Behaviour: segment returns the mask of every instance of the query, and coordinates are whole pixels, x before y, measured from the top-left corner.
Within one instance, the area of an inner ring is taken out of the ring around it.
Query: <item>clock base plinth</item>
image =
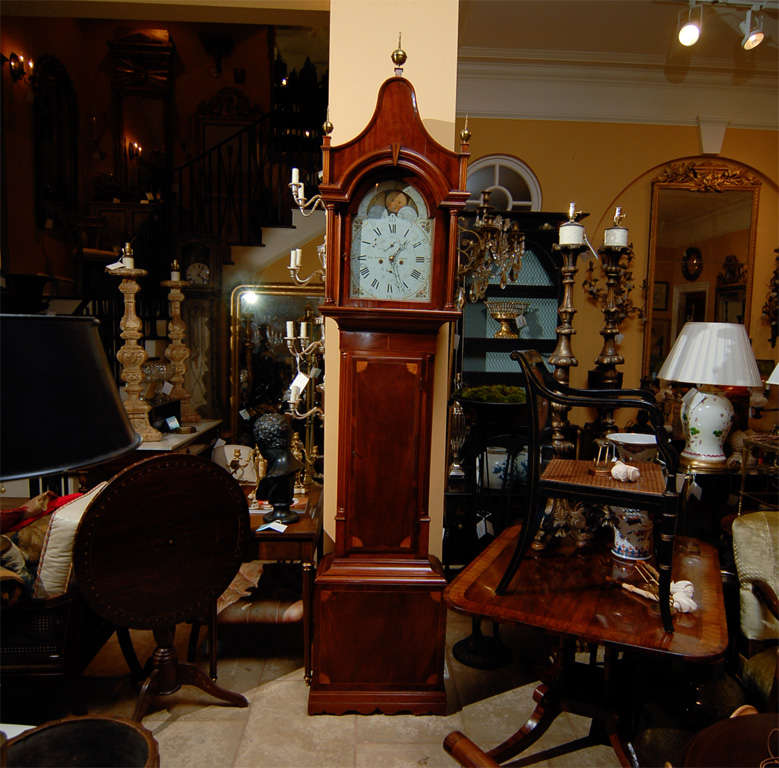
[[[445,714],[444,663],[446,611],[442,596],[446,583],[440,563],[434,558],[417,558],[353,556],[337,558],[331,555],[323,559],[316,578],[314,601],[315,630],[313,669],[308,709],[309,714],[380,713]]]

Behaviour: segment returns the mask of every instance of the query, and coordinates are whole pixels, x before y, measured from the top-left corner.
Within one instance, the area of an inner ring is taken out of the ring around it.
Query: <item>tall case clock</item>
[[[454,301],[457,254],[457,217],[466,202],[467,143],[456,153],[438,144],[424,129],[411,83],[401,75],[405,53],[394,51],[395,75],[381,85],[373,118],[355,139],[333,147],[327,135],[323,142],[323,179],[319,189],[327,210],[327,259],[326,298],[319,310],[338,324],[340,345],[339,440],[335,550],[321,561],[315,581],[313,670],[309,699],[309,713],[382,712],[444,713],[445,581],[439,561],[428,554],[429,524],[428,504],[435,353],[439,328],[459,317]]]

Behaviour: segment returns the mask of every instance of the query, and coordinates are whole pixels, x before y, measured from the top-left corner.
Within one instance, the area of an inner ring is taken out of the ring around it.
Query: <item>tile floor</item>
[[[542,635],[509,627],[501,629],[501,638],[514,650],[511,664],[495,671],[483,671],[464,666],[452,657],[451,645],[471,632],[470,619],[450,612],[447,630],[446,680],[448,711],[446,716],[371,715],[307,716],[307,687],[304,681],[298,626],[295,636],[285,638],[280,631],[269,643],[267,630],[251,639],[246,627],[220,629],[219,685],[244,694],[251,704],[247,709],[223,706],[198,689],[185,687],[172,696],[157,699],[142,722],[157,738],[162,768],[198,768],[202,766],[241,766],[284,768],[442,768],[456,765],[441,744],[451,730],[460,730],[487,749],[515,731],[533,710],[532,694],[538,679],[537,671],[546,654]],[[85,680],[89,712],[131,717],[136,697],[114,637],[87,668]],[[538,752],[588,734],[589,719],[563,713],[527,754]],[[619,766],[611,747],[596,746],[536,763],[540,766]],[[150,632],[133,632],[133,641],[142,660],[154,649]],[[3,722],[22,722],[25,701],[17,701],[18,707],[6,705]],[[182,626],[176,636],[180,658],[185,658],[188,633]],[[39,698],[35,710],[41,723]],[[47,719],[63,715],[54,713]]]

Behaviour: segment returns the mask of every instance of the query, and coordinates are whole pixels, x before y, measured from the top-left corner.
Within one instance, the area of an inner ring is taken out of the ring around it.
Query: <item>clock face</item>
[[[434,228],[424,199],[416,188],[402,182],[388,181],[371,188],[361,201],[352,225],[352,242],[350,256],[350,298],[412,302],[429,302],[431,297],[432,252]]]
[[[207,263],[199,262],[193,262],[187,267],[186,274],[186,280],[196,286],[208,286],[210,279],[210,268]]]

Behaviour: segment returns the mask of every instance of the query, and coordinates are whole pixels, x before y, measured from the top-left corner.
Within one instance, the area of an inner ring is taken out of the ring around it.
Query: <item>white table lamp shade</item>
[[[754,355],[744,325],[735,323],[689,322],[684,325],[658,374],[659,379],[692,384],[702,389],[691,388],[682,399],[681,417],[686,443],[680,457],[682,464],[692,469],[710,472],[723,471],[726,466],[726,456],[722,447],[734,421],[734,410],[730,400],[719,391],[717,387],[760,387],[762,382]]]
[[[696,384],[707,384],[724,386],[760,387],[762,382],[753,351],[744,325],[735,323],[689,322],[684,325],[658,374],[658,379]]]
[[[769,377],[766,382],[767,384],[772,385],[779,385],[779,364],[777,364]]]

